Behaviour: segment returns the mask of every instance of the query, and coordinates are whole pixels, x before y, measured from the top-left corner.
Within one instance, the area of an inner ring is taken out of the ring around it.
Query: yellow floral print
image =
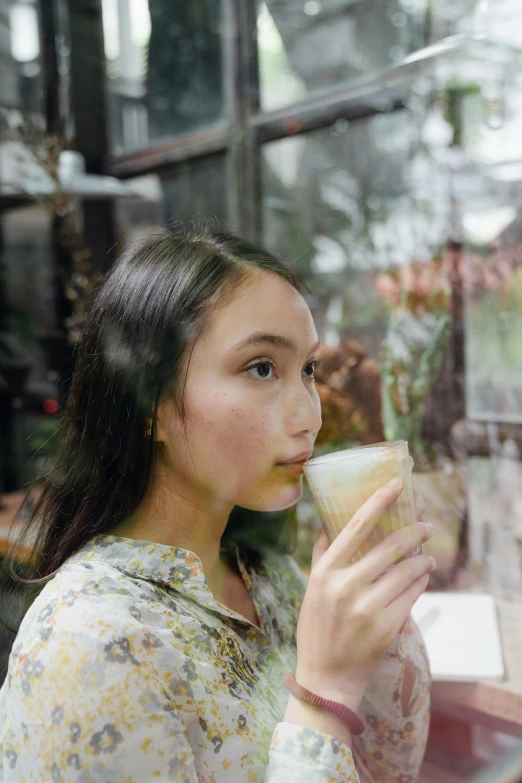
[[[424,754],[428,727],[430,677],[425,651],[417,628],[408,620],[394,647],[390,649],[370,684],[359,711],[367,730],[349,747],[332,736],[282,721],[289,695],[281,684],[282,675],[296,665],[296,624],[307,581],[291,556],[271,552],[261,556],[233,549],[243,579],[253,599],[261,625],[257,627],[213,598],[197,555],[183,549],[108,535],[96,537],[67,561],[39,595],[24,618],[11,653],[7,678],[0,692],[0,780],[10,783],[207,783],[367,783],[414,783]],[[412,661],[418,672],[406,713],[400,703],[405,662]]]

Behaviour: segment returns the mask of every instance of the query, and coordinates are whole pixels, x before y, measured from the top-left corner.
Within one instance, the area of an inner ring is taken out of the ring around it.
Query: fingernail
[[[389,487],[393,489],[397,489],[402,486],[403,482],[402,479],[397,477],[397,478],[392,479],[388,484],[388,488]]]
[[[424,523],[424,526],[427,528],[428,532],[433,533],[433,525],[430,523]]]
[[[434,558],[432,557],[430,557],[429,560],[431,561],[431,565],[430,570],[434,570],[436,567],[436,562]]]

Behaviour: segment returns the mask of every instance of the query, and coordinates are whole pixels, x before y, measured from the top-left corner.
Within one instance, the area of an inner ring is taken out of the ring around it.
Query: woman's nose
[[[303,384],[299,392],[295,395],[291,412],[287,419],[287,431],[290,436],[295,436],[301,434],[313,434],[315,438],[322,425],[320,398],[314,386],[308,388]]]

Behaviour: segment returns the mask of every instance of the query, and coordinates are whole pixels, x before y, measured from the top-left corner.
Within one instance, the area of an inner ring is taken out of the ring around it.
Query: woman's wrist
[[[334,737],[351,748],[352,742],[352,735],[350,730],[346,723],[335,715],[296,698],[291,694],[284,717],[285,722],[306,727]]]
[[[329,700],[338,702],[349,708],[354,712],[358,710],[366,689],[349,683],[344,683],[342,688],[337,684],[326,681],[320,675],[304,672],[298,668],[295,677],[298,683],[305,688],[315,694]]]

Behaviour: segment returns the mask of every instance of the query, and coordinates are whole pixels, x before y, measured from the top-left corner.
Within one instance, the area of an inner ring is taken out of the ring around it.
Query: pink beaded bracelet
[[[353,735],[359,735],[363,733],[365,729],[364,723],[354,711],[342,704],[331,700],[325,699],[315,694],[298,684],[293,673],[289,672],[284,675],[282,682],[294,697],[330,712],[342,719],[348,726]]]

